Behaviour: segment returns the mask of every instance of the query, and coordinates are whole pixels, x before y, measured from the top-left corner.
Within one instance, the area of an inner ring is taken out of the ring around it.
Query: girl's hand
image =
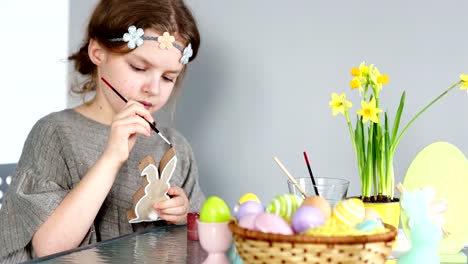
[[[145,119],[150,122],[154,122],[154,120],[150,113],[146,110],[142,104],[134,101],[129,101],[120,112],[115,115],[111,124],[109,138],[105,152],[106,156],[120,163],[121,164],[127,160],[136,140],[136,134],[141,134],[149,137],[151,133],[151,129],[148,123]]]
[[[187,215],[189,208],[189,202],[187,197],[183,189],[176,186],[171,186],[168,191],[168,195],[172,196],[172,198],[155,204],[153,207],[158,213],[161,218],[171,223],[176,224],[185,224],[187,221]]]

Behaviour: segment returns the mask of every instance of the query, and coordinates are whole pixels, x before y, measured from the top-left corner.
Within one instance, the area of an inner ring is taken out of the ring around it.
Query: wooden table
[[[195,264],[202,263],[208,254],[201,248],[199,241],[192,241],[187,239],[187,228],[184,224],[183,226],[169,226],[161,227],[140,233],[131,234],[110,240],[48,256],[35,259],[27,263],[126,263],[191,263]]]

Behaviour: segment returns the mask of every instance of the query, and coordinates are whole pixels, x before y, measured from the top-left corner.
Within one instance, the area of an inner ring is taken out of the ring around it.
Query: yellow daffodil
[[[362,62],[359,67],[360,68],[353,67],[351,70],[351,75],[355,77],[350,81],[350,85],[351,89],[354,89],[359,88],[359,94],[360,94],[365,91],[363,87],[367,85],[368,81],[369,74],[369,70],[372,69],[373,65],[370,66],[370,67],[365,64],[365,62]]]
[[[368,104],[366,101],[362,101],[361,104],[362,108],[356,112],[363,117],[362,122],[365,123],[370,119],[373,123],[378,123],[379,121],[377,114],[381,112],[382,112],[382,110],[376,107],[376,103],[375,98],[372,98],[370,102]]]
[[[359,67],[360,73],[361,75],[360,76],[365,78],[366,77],[369,75],[369,67],[364,63],[366,62],[362,62]]]
[[[377,67],[374,67],[374,65],[370,65],[372,66],[369,66],[370,70],[370,77],[373,83],[375,83],[377,87],[377,92],[379,92],[382,88],[383,84],[387,84],[389,80],[388,75],[385,75],[381,74]]]
[[[354,67],[351,69],[351,74],[352,76],[359,77],[361,72],[360,71],[358,68]]]
[[[468,93],[468,74],[460,74],[460,78],[462,82],[462,85],[460,86],[460,90],[467,90]]]
[[[336,94],[338,93],[333,93],[332,95],[332,99],[329,103],[329,105],[332,109],[332,113],[334,117],[335,116],[340,113],[343,114],[344,114],[345,110],[346,110],[352,107],[352,103],[346,100],[346,96],[343,92],[341,95]]]
[[[404,126],[399,126],[406,98],[406,92],[402,93],[393,124],[387,114],[380,109],[383,99],[380,95],[381,88],[389,82],[388,75],[382,74],[374,64],[367,65],[364,60],[358,67],[352,67],[350,71],[352,78],[349,83],[352,90],[359,88],[362,108],[357,111],[358,118],[356,124],[350,117],[351,102],[347,101],[344,93],[340,95],[336,93],[332,93],[332,99],[329,103],[334,117],[340,113],[344,115],[346,123],[353,146],[361,181],[361,197],[365,200],[382,196],[393,201],[395,185],[394,158],[395,151],[403,136],[417,119],[422,114],[445,95],[457,87],[468,92],[468,73],[460,74],[456,82],[431,101],[411,118]]]
[[[362,84],[359,78],[357,77],[355,77],[351,80],[350,85],[351,89],[354,89],[359,88],[360,92],[362,89]]]
[[[381,75],[377,77],[377,83],[382,84],[388,84],[389,80],[389,79],[388,75]]]

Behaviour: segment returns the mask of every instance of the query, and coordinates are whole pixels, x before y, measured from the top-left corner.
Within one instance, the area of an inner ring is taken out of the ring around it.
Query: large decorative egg
[[[265,210],[264,206],[260,203],[256,201],[246,201],[238,206],[234,213],[236,218],[238,221],[243,217],[246,215],[253,214],[259,214],[264,212]]]
[[[355,198],[346,199],[341,201],[337,203],[333,210],[332,217],[336,222],[336,223],[341,225],[353,227],[362,222],[363,222],[365,215],[365,209],[362,200]]]
[[[243,203],[253,201],[258,203],[261,204],[261,202],[260,200],[255,194],[251,193],[246,193],[240,198],[238,202],[233,208],[233,213],[237,220],[241,219],[238,216],[239,209],[240,207]],[[264,210],[263,204],[262,206],[263,210]]]
[[[315,228],[321,226],[325,224],[325,219],[321,212],[318,208],[311,206],[303,205],[297,209],[293,215],[291,222],[291,225],[295,233],[301,233],[311,228]]]
[[[229,208],[225,202],[220,198],[216,196],[212,196],[206,199],[201,208],[200,213],[199,221],[211,223],[224,222],[230,221],[232,217]]]
[[[332,209],[328,201],[324,198],[320,196],[310,196],[306,198],[305,198],[301,206],[307,205],[308,206],[313,206],[319,209],[325,219],[326,220],[327,220],[331,217]]]
[[[277,215],[269,213],[263,213],[261,214],[256,216],[255,221],[255,230],[267,233],[281,234],[286,235],[291,235],[294,233],[293,231],[287,222],[281,217]]]
[[[278,215],[280,216],[288,222],[290,222],[292,216],[297,209],[301,204],[303,200],[303,199],[296,195],[292,194],[285,194],[277,196],[270,202],[270,203],[267,208],[266,212]]]

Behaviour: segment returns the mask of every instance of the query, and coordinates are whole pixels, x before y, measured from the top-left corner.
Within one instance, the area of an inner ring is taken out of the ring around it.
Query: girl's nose
[[[144,84],[142,88],[144,92],[151,95],[155,95],[159,94],[160,90],[160,83],[161,77],[159,76],[153,76],[149,78],[148,78],[146,82]]]

